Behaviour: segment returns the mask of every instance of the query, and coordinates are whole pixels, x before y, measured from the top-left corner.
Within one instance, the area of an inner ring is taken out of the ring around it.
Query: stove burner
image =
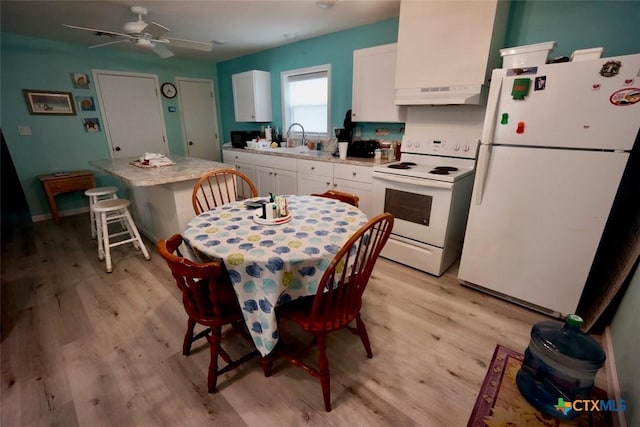
[[[416,166],[417,164],[413,162],[402,162],[399,164],[411,166]]]
[[[429,173],[433,174],[442,175],[448,175],[449,173],[449,171],[448,170],[438,169],[434,169],[429,172]]]
[[[458,171],[458,168],[449,166],[439,166],[435,167],[436,170],[447,171],[449,172]]]
[[[397,164],[392,164],[388,165],[389,168],[396,169],[410,169],[411,167],[412,166],[407,164],[401,163]]]

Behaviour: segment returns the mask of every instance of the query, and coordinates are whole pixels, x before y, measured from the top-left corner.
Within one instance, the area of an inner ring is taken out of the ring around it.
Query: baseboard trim
[[[86,207],[72,209],[63,211],[59,211],[58,214],[60,217],[71,216],[90,212],[88,206]],[[52,214],[47,214],[34,215],[31,217],[33,222],[39,222],[52,219],[53,218]]]
[[[603,339],[604,349],[607,357],[605,362],[607,383],[607,390],[609,397],[617,401],[622,399],[616,366],[610,326],[606,326],[603,333]],[[612,412],[613,427],[627,427],[626,419],[623,412]]]

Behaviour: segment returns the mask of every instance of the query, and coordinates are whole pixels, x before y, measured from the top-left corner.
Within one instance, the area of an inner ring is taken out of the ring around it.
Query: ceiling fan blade
[[[66,24],[62,24],[65,26],[69,28],[82,30],[102,33],[107,34],[117,35],[129,38],[133,38],[133,37],[127,34],[107,30],[91,28],[89,27],[84,27]]]
[[[112,41],[96,45],[89,46],[89,48],[95,48],[109,45],[121,43],[130,43],[131,41],[132,40],[122,39],[124,40],[120,40]]]
[[[156,43],[154,43],[154,45],[152,49],[154,53],[155,53],[160,57],[164,59],[174,56],[174,54],[162,44]]]
[[[150,22],[142,31],[142,33],[144,33],[148,34],[153,38],[159,38],[164,34],[165,34],[170,31],[169,28],[163,26],[154,22]]]
[[[212,52],[212,44],[210,43],[189,40],[170,38],[163,38],[169,41],[170,45],[178,47],[183,48],[198,50],[208,52]]]

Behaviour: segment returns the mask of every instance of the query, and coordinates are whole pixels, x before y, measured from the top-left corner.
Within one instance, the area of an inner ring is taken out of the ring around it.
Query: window
[[[327,139],[331,136],[329,132],[330,104],[330,64],[282,72],[281,77],[283,116],[283,134],[293,122],[303,125],[307,137]],[[291,129],[291,136],[301,137],[301,129],[297,126]]]

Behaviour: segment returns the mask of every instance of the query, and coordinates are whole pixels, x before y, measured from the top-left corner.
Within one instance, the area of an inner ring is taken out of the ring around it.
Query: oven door
[[[411,177],[374,171],[373,176],[373,212],[390,212],[395,218],[392,234],[422,243],[424,243],[443,248],[452,200],[453,183],[449,183],[428,179]]]

